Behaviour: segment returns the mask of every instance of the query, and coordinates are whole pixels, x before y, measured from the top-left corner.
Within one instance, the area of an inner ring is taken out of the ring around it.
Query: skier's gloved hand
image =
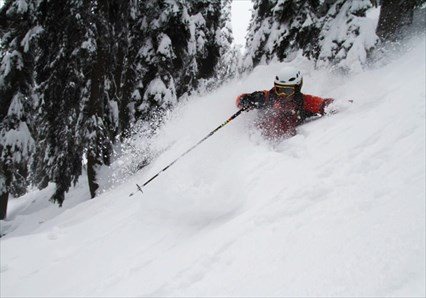
[[[349,100],[343,99],[345,100],[333,100],[326,105],[324,111],[325,114],[336,114],[336,113],[344,111],[350,108],[354,101],[353,100]]]
[[[255,101],[255,98],[254,98],[248,94],[243,94],[239,96],[239,106],[244,109],[244,110],[249,111],[253,109],[258,107],[258,102]]]

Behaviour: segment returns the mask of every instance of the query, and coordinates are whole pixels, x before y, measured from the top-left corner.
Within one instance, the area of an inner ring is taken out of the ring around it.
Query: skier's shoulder
[[[305,110],[311,113],[320,113],[323,111],[325,100],[321,97],[313,95],[307,94],[302,94],[303,100],[303,105]]]
[[[304,94],[303,92],[302,96],[304,101],[307,102],[313,102],[322,101],[325,99],[323,98],[322,97],[309,94]]]

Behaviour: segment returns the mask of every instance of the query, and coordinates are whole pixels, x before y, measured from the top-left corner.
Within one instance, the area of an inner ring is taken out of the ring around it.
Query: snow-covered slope
[[[61,209],[47,203],[51,188],[12,201],[8,221],[2,222],[2,231],[8,234],[1,239],[1,296],[381,296],[425,296],[425,42],[423,38],[400,58],[386,66],[347,78],[335,77],[324,71],[314,70],[309,62],[302,59],[293,62],[305,72],[305,93],[336,98],[340,112],[303,125],[295,137],[274,145],[262,139],[250,125],[256,112],[244,113],[148,185],[143,195],[127,196],[135,190],[135,182],[142,183],[199,140],[235,112],[234,99],[239,93],[269,88],[275,71],[280,68],[280,64],[258,67],[246,78],[182,105],[176,110],[153,143],[156,149],[169,148],[144,170],[93,200],[87,200],[88,192],[84,180],[70,193]],[[352,106],[345,103],[346,99],[354,99]]]

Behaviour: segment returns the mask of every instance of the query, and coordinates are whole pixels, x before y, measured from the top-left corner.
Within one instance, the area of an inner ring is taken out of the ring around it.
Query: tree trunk
[[[87,155],[87,171],[89,188],[91,196],[93,199],[96,195],[96,191],[99,187],[96,180],[96,170],[95,168],[97,164],[96,160],[93,156],[91,152],[89,151]]]
[[[59,204],[59,207],[62,207],[63,202],[65,198],[65,191],[64,187],[57,182],[56,183],[56,188],[55,192],[52,196],[50,200]]]
[[[1,193],[0,198],[0,220],[4,220],[6,218],[7,210],[8,201],[9,197],[9,193],[6,191],[5,191]]]
[[[7,209],[9,197],[9,188],[11,183],[12,177],[11,173],[8,167],[3,163],[1,163],[0,166],[0,220],[4,220],[6,217],[7,213]]]
[[[416,0],[383,0],[382,2],[378,26],[376,32],[379,37],[384,41],[396,41],[401,33],[403,28],[404,27],[411,24],[413,19],[413,11],[416,4]]]

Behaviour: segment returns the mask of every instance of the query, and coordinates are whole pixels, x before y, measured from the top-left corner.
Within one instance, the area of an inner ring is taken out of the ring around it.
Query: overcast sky
[[[232,18],[231,22],[232,24],[234,39],[234,43],[242,45],[244,48],[245,42],[245,37],[251,15],[251,11],[250,10],[253,6],[251,0],[233,0],[232,3],[232,11],[231,9]]]

